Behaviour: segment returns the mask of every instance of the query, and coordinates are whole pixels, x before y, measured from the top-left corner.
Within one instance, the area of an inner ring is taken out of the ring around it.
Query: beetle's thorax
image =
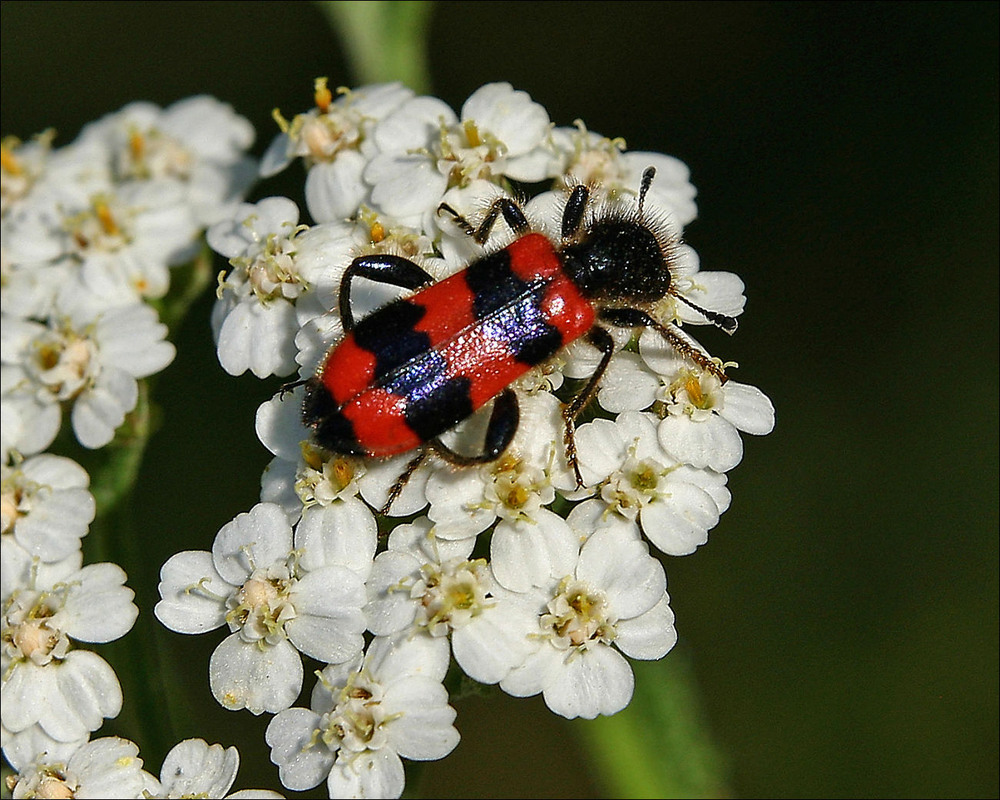
[[[667,259],[660,242],[654,232],[640,221],[627,219],[606,219],[593,222],[577,240],[560,247],[566,273],[588,299],[596,301],[621,301],[639,303],[653,302],[665,296],[670,288],[671,275]]]

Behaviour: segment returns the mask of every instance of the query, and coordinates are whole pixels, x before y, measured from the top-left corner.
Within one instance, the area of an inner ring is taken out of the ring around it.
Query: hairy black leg
[[[351,300],[351,292],[352,282],[355,277],[362,277],[376,282],[413,290],[428,286],[434,282],[433,277],[411,260],[398,255],[386,254],[375,254],[358,257],[349,266],[342,277],[339,298],[339,309],[345,332],[350,332],[355,326]]]
[[[458,453],[446,445],[438,438],[431,441],[428,446],[444,460],[457,466],[471,466],[490,462],[496,460],[510,444],[516,433],[519,422],[519,407],[516,395],[513,389],[507,388],[495,398],[487,428],[482,452],[471,456]]]
[[[530,227],[522,210],[518,204],[509,198],[498,198],[493,201],[486,215],[478,227],[474,226],[464,217],[447,204],[441,203],[437,209],[438,213],[444,212],[450,215],[463,232],[470,236],[480,245],[485,243],[498,217],[502,215],[505,222],[514,233],[519,236],[528,232]]]
[[[584,483],[579,468],[575,442],[575,419],[592,399],[614,353],[614,340],[606,329],[595,325],[586,336],[586,340],[603,352],[601,360],[585,386],[562,411],[565,427],[564,434],[567,462],[573,470],[578,488],[582,487]]]
[[[618,327],[649,327],[655,330],[678,352],[705,370],[713,374],[724,384],[728,379],[722,367],[706,353],[697,347],[677,330],[662,324],[642,310],[629,308],[607,308],[600,311],[600,318]]]
[[[285,394],[292,391],[300,386],[308,384],[308,383],[315,378],[308,378],[286,383],[281,386],[279,393],[279,399],[284,399]]]

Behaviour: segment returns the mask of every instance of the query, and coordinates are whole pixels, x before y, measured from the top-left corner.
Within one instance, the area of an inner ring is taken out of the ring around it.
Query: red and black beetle
[[[471,262],[464,270],[438,282],[415,263],[399,255],[368,255],[354,259],[342,278],[339,305],[346,336],[330,350],[315,375],[306,380],[302,416],[318,444],[334,453],[379,457],[420,450],[390,494],[386,510],[428,450],[459,466],[496,460],[512,441],[519,422],[517,398],[510,384],[581,336],[601,351],[601,360],[584,387],[563,409],[567,460],[582,486],[573,439],[575,420],[591,399],[614,353],[614,341],[606,327],[653,327],[679,352],[725,381],[726,377],[719,365],[672,328],[654,320],[649,311],[668,294],[676,297],[731,334],[736,328],[736,319],[698,307],[675,291],[670,266],[676,241],[662,235],[644,218],[643,203],[655,172],[651,167],[643,175],[636,207],[609,212],[584,222],[590,191],[585,185],[573,187],[562,215],[560,244],[531,229],[523,212],[510,198],[496,199],[477,228],[444,203],[439,207],[479,244],[484,244],[500,215],[518,238],[508,246]],[[481,454],[463,455],[442,442],[439,436],[494,399]],[[359,277],[415,291],[355,322],[351,300],[352,282]]]

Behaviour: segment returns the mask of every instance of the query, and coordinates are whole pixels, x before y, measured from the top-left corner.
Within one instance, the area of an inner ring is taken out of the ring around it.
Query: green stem
[[[348,0],[334,1],[317,2],[332,28],[338,33],[356,80],[360,84],[400,81],[418,93],[427,93],[431,85],[427,55],[427,32],[433,3],[419,0]]]
[[[91,476],[91,491],[96,500],[97,516],[84,543],[85,562],[110,561],[120,564],[129,576],[129,584],[136,592],[135,602],[140,609],[140,615],[133,630],[123,638],[99,649],[114,667],[121,683],[125,701],[121,715],[107,725],[108,731],[136,741],[149,763],[158,763],[176,740],[177,727],[173,712],[178,706],[179,691],[161,667],[160,631],[151,611],[157,599],[155,567],[152,573],[143,552],[142,531],[137,529],[132,497],[150,438],[157,427],[156,408],[149,398],[155,377],[138,381],[138,398],[136,406],[126,417],[111,443],[97,451],[88,451],[78,445],[70,432],[65,432],[60,441],[60,448],[83,465]],[[175,269],[170,294],[155,304],[163,322],[175,333],[194,301],[202,294],[212,278],[212,255],[206,248],[189,264]]]
[[[628,708],[616,715],[582,723],[574,727],[587,750],[597,778],[603,783],[608,796],[642,798],[713,798],[731,796],[726,784],[724,762],[710,736],[699,701],[692,667],[686,654],[674,651],[658,662],[631,662],[637,678],[635,694]]]

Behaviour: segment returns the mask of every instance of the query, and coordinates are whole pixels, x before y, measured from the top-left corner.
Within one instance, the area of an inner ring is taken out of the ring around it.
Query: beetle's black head
[[[585,227],[576,238],[561,248],[566,272],[585,296],[592,300],[610,302],[618,301],[643,304],[657,301],[667,295],[671,285],[670,261],[673,249],[654,228],[643,220],[640,214],[599,217]]]

